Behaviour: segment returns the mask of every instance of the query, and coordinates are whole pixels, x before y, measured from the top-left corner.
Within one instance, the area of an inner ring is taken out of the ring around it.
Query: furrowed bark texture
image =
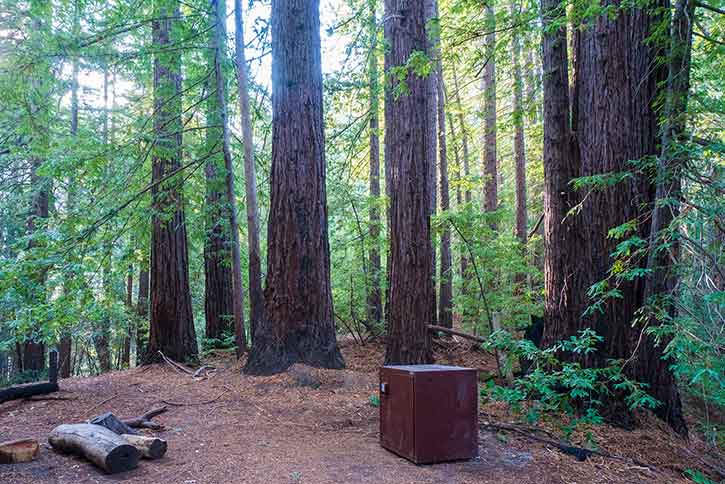
[[[646,299],[646,279],[617,280],[609,274],[614,261],[611,255],[621,241],[608,236],[609,230],[628,222],[637,221],[631,234],[645,240],[650,236],[651,223],[645,212],[655,199],[655,185],[649,176],[639,174],[601,190],[593,190],[583,198],[580,215],[570,215],[563,223],[556,219],[579,200],[565,188],[572,178],[622,172],[633,169],[629,161],[658,155],[658,115],[654,107],[667,72],[658,61],[658,42],[651,42],[652,33],[662,20],[656,4],[641,8],[623,8],[615,17],[603,16],[590,19],[586,27],[577,31],[575,42],[575,80],[571,99],[566,99],[566,36],[562,31],[544,34],[545,102],[545,163],[547,224],[546,311],[545,345],[572,335],[584,328],[592,328],[605,339],[596,352],[579,358],[588,366],[606,366],[611,359],[626,361],[624,369],[627,376],[648,385],[647,391],[662,403],[654,411],[680,433],[686,433],[679,395],[668,361],[662,359],[664,342],[657,346],[641,321],[635,322]],[[587,298],[586,290],[594,284],[608,278],[610,286],[620,290],[621,297],[604,299],[599,310],[583,317],[584,308],[596,301]],[[608,420],[627,427],[634,422],[621,393],[604,396]],[[576,130],[577,140],[573,156],[566,153],[569,101],[573,112],[571,124]],[[545,1],[545,23],[549,23],[557,2]],[[568,266],[574,260],[580,268]],[[644,266],[647,261],[633,262]],[[566,222],[576,217],[578,222]]]
[[[296,362],[329,368],[343,368],[344,362],[337,345],[332,305],[325,177],[324,136],[320,39],[319,0],[272,0],[272,34],[273,132],[270,213],[268,227],[268,271],[265,290],[265,317],[254,335],[253,346],[245,371],[254,374],[267,374],[282,371]]]
[[[405,80],[409,92],[397,95],[395,91],[396,85],[386,84],[385,99],[385,120],[386,136],[385,151],[387,188],[390,198],[390,251],[388,321],[388,336],[385,363],[392,364],[430,363],[432,359],[429,331],[426,326],[433,320],[434,300],[432,253],[430,234],[430,161],[426,139],[428,126],[432,121],[428,101],[428,81],[410,72]],[[409,2],[401,0],[385,0],[385,37],[389,47],[385,55],[385,71],[406,64],[413,51],[426,51],[427,46],[425,26],[426,18],[423,2]]]
[[[175,177],[152,187],[152,229],[150,283],[150,323],[149,340],[144,360],[147,364],[159,360],[158,351],[177,361],[196,360],[198,351],[194,326],[188,275],[187,241],[184,210],[179,177]],[[181,95],[180,54],[168,46],[175,44],[173,24],[179,15],[177,0],[156,0],[154,7],[156,20],[152,23],[152,38],[154,46],[159,49],[154,58],[154,127],[156,139],[152,160],[152,182],[157,182],[180,167],[181,153]]]
[[[547,346],[554,344],[562,335],[575,334],[580,326],[580,316],[584,309],[583,293],[574,289],[583,281],[581,260],[585,241],[577,223],[577,217],[567,216],[580,200],[570,184],[571,180],[579,176],[579,163],[571,126],[569,95],[567,35],[565,25],[553,30],[549,25],[560,22],[565,13],[559,8],[559,0],[542,0],[542,12],[544,31],[542,38],[544,81],[543,85],[544,93],[544,223],[545,257],[544,271],[545,281],[545,327],[542,345]]]

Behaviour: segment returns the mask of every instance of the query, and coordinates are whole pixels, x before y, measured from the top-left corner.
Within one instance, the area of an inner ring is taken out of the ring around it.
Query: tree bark
[[[259,236],[259,220],[258,211],[252,123],[249,104],[249,87],[247,66],[244,45],[243,21],[241,0],[235,0],[235,48],[237,68],[238,88],[238,95],[243,136],[247,224],[249,263],[250,330],[250,336],[254,336],[258,323],[264,318],[264,295],[262,289],[261,254]]]
[[[639,222],[629,235],[647,240],[652,226],[643,209],[655,200],[655,186],[647,175],[637,174],[615,185],[592,191],[581,201],[581,211],[575,222],[557,223],[578,201],[568,187],[572,178],[622,172],[631,169],[630,161],[656,155],[658,147],[658,117],[653,105],[666,72],[657,61],[657,46],[649,42],[654,29],[659,25],[663,5],[651,5],[644,8],[627,7],[613,17],[604,15],[590,19],[586,28],[576,30],[575,72],[572,99],[568,99],[566,64],[566,33],[561,29],[544,34],[545,124],[546,232],[547,252],[545,272],[547,297],[544,345],[574,335],[581,329],[591,328],[604,338],[596,352],[573,357],[590,367],[607,366],[611,360],[625,361],[624,372],[629,378],[648,384],[647,391],[662,403],[654,411],[680,433],[686,433],[679,396],[669,364],[663,357],[664,342],[659,347],[641,324],[634,324],[645,301],[645,279],[619,280],[609,272],[615,260],[611,255],[621,241],[609,236],[610,229],[634,220]],[[621,392],[599,397],[604,400],[608,421],[630,427],[634,420]],[[620,291],[621,297],[590,301],[586,292],[593,284],[604,280]],[[557,2],[545,1],[545,26],[562,15]],[[595,302],[601,310],[582,315],[584,309]],[[580,142],[573,145],[569,125],[575,129]],[[573,112],[569,123],[569,100]],[[559,171],[547,170],[547,164]]]
[[[126,334],[124,338],[121,362],[123,368],[130,368],[130,361],[131,343],[133,326],[132,322],[133,306],[132,300],[133,286],[133,266],[129,264],[127,271],[126,284],[126,305],[127,313],[129,317],[127,323]]]
[[[380,216],[378,206],[380,195],[380,151],[379,128],[379,84],[378,61],[378,48],[377,44],[378,32],[376,13],[377,0],[368,0],[368,33],[370,37],[370,50],[368,64],[368,71],[370,106],[369,131],[369,194],[371,198],[369,213],[369,236],[372,242],[369,254],[369,275],[367,301],[367,316],[369,327],[377,327],[382,319],[382,300],[380,287],[381,259],[379,249],[380,225]]]
[[[523,82],[520,64],[521,49],[520,38],[520,32],[515,28],[512,32],[512,63],[514,88],[513,97],[514,148],[515,168],[516,214],[516,236],[521,244],[524,258],[526,254],[526,245],[528,237],[528,222],[526,192],[526,159],[524,129],[524,119]],[[512,18],[516,18],[518,10],[516,2],[511,7]],[[525,280],[524,275],[519,275],[516,279],[520,282]]]
[[[438,143],[438,153],[440,176],[440,193],[441,211],[446,213],[450,208],[446,132],[445,99],[445,87],[443,73],[443,63],[440,42],[440,27],[434,30],[434,51],[436,65],[435,74],[436,80]],[[441,237],[439,291],[438,318],[438,325],[445,327],[452,328],[453,318],[453,291],[452,282],[453,278],[451,248],[451,231],[447,224],[442,230]],[[438,4],[437,0],[433,0],[434,6],[434,17],[439,20]]]
[[[438,106],[437,95],[438,94],[436,68],[426,77],[428,112],[429,123],[425,126],[426,132],[425,141],[427,145],[426,154],[430,167],[428,173],[430,217],[435,217],[437,210],[437,121]],[[435,41],[432,37],[433,32],[430,30],[437,16],[437,0],[423,0],[425,5],[426,49],[429,59],[433,59],[435,52]],[[436,246],[431,238],[431,253],[432,275],[435,282],[437,275],[437,265]],[[432,296],[432,311],[430,323],[437,324],[438,315],[435,285],[434,281]]]
[[[198,350],[194,326],[188,275],[188,263],[187,240],[181,182],[178,177],[152,186],[152,229],[150,287],[150,326],[148,347],[144,359],[147,364],[159,360],[159,350],[176,361],[196,360]],[[156,53],[154,59],[154,126],[156,138],[152,156],[152,182],[159,182],[169,174],[180,167],[181,151],[181,94],[180,53],[167,47],[175,42],[174,24],[179,15],[177,0],[157,0],[154,7],[154,21],[152,25],[152,37]]]
[[[472,201],[472,194],[469,184],[470,170],[469,157],[468,130],[466,126],[464,108],[461,101],[460,89],[455,64],[452,68],[455,93],[455,100],[458,120],[460,125],[461,133],[462,160],[463,176],[465,182],[464,200],[467,205]],[[466,277],[469,262],[465,244],[461,244],[460,258],[462,283],[462,292],[467,293],[468,281]],[[453,131],[453,125],[451,122],[451,128]]]
[[[140,266],[138,280],[137,307],[136,344],[136,366],[140,365],[144,354],[148,333],[146,326],[148,315],[149,289],[149,275],[147,262],[143,262]]]
[[[233,163],[230,145],[226,96],[225,78],[222,63],[224,57],[226,37],[226,5],[225,0],[211,0],[211,6],[215,15],[213,34],[214,50],[215,89],[219,110],[222,138],[222,149],[225,171],[226,201],[228,206],[229,228],[231,236],[232,271],[233,289],[232,296],[234,320],[236,351],[237,357],[241,356],[247,349],[243,299],[244,295],[243,281],[241,269],[241,254],[237,213],[237,205],[234,184]]]
[[[43,222],[49,215],[49,195],[50,179],[37,174],[43,162],[36,152],[46,152],[49,144],[48,134],[49,112],[49,86],[43,79],[50,74],[50,67],[47,61],[40,61],[34,67],[30,84],[31,90],[28,116],[31,120],[30,124],[33,128],[30,162],[30,187],[31,191],[29,211],[25,226],[29,237],[28,248],[31,253],[39,244],[35,237]],[[31,334],[24,335],[25,339],[20,346],[22,371],[42,371],[45,367],[45,346],[34,329]],[[30,7],[34,14],[29,40],[39,52],[42,47],[46,35],[49,31],[52,12],[51,3],[43,0],[32,0]],[[45,286],[47,272],[41,261],[35,260],[38,266],[32,275],[33,285],[30,289],[31,304],[43,304],[47,296]]]
[[[543,119],[544,123],[544,235],[545,257],[544,269],[545,289],[545,327],[542,342],[543,347],[551,346],[563,335],[576,334],[584,305],[581,294],[572,288],[583,282],[581,259],[584,255],[583,248],[585,242],[576,216],[569,216],[569,212],[580,202],[570,182],[579,175],[579,162],[571,128],[567,40],[564,11],[560,8],[558,0],[542,0],[543,30],[542,40],[544,81],[543,85],[544,95]]]
[[[433,258],[430,235],[431,179],[430,147],[426,140],[430,124],[434,122],[429,107],[429,81],[409,72],[405,81],[409,93],[398,95],[394,92],[396,82],[386,83],[385,100],[385,135],[386,184],[390,199],[390,250],[388,320],[388,336],[385,364],[431,363],[432,355],[428,326],[433,320],[435,291],[433,285],[432,262]],[[389,46],[385,55],[385,72],[407,63],[413,51],[427,52],[426,17],[423,2],[404,2],[397,0],[385,0],[386,20],[384,25],[385,37]]]
[[[282,371],[296,362],[329,368],[343,368],[344,362],[336,341],[330,281],[330,258],[327,225],[326,170],[324,151],[324,134],[320,37],[319,0],[302,1],[272,0],[272,82],[273,132],[270,213],[268,227],[268,272],[265,290],[265,319],[258,327],[245,371],[252,374],[267,374]]]
[[[496,22],[493,4],[486,4],[485,9],[486,26],[487,32],[484,43],[485,63],[482,79],[484,126],[483,135],[483,160],[484,188],[484,212],[494,212],[498,205],[498,197],[497,192],[498,186],[497,151],[496,137],[497,133],[496,92],[496,61],[495,57],[496,49]],[[495,230],[495,224],[491,225]]]
[[[204,248],[205,288],[204,306],[205,310],[205,338],[221,340],[226,332],[234,329],[235,317],[234,298],[235,294],[232,261],[230,215],[231,207],[226,197],[226,169],[224,156],[225,117],[223,113],[224,94],[220,97],[217,92],[217,59],[220,53],[217,47],[217,36],[218,8],[223,8],[219,0],[211,0],[209,22],[209,48],[207,52],[208,67],[214,73],[208,86],[206,121],[206,150],[209,155],[205,168],[206,186],[206,238]]]
[[[71,91],[70,122],[70,135],[73,139],[77,138],[79,122],[79,105],[78,90],[79,62],[77,57],[73,57],[72,66]],[[70,332],[67,328],[63,328],[60,335],[58,348],[59,352],[60,367],[59,372],[61,378],[69,378],[71,375],[71,365],[72,359],[71,355],[72,345],[72,340]],[[67,209],[68,215],[72,217],[75,206],[76,188],[75,186],[76,182],[72,174],[68,179],[67,202]],[[74,0],[73,37],[77,38],[79,31],[80,14],[79,1]],[[69,293],[73,290],[68,288],[68,286],[75,276],[75,271],[68,271],[72,273],[66,275],[64,291],[68,297],[73,297]]]

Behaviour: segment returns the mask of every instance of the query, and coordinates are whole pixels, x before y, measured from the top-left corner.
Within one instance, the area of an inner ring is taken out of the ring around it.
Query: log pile
[[[167,450],[167,441],[156,437],[140,435],[132,428],[148,428],[159,429],[163,427],[151,421],[153,417],[166,411],[166,406],[152,410],[138,417],[122,420],[109,412],[97,416],[82,424],[64,424],[57,427],[50,433],[48,440],[51,446],[58,451],[82,456],[109,474],[128,471],[137,467],[140,459],[158,459],[164,456]]]

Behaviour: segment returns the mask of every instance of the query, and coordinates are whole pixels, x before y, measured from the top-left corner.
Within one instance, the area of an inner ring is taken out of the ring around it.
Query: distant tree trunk
[[[249,103],[249,88],[244,43],[243,21],[241,0],[235,0],[235,48],[237,68],[238,93],[244,148],[244,158],[247,224],[249,263],[250,326],[250,335],[254,337],[257,325],[263,319],[264,311],[264,295],[262,289],[261,254],[259,236],[259,221],[257,201],[256,174],[254,155],[253,134]]]
[[[211,0],[211,6],[215,15],[213,31],[214,35],[213,42],[216,96],[219,108],[219,116],[221,128],[221,144],[225,170],[226,201],[228,206],[229,228],[231,235],[232,273],[233,287],[232,295],[236,350],[237,358],[247,351],[243,298],[244,294],[243,281],[241,269],[241,256],[236,197],[234,185],[233,164],[230,145],[226,95],[226,84],[222,61],[225,57],[226,33],[226,5],[225,0]]]
[[[223,334],[233,328],[233,283],[229,239],[228,212],[223,193],[224,187],[224,170],[223,161],[218,154],[208,159],[205,167],[206,183],[206,236],[204,248],[205,288],[204,304],[205,314],[205,338],[210,339],[221,339]],[[208,149],[218,150],[219,129],[215,127],[208,127]],[[218,116],[207,116],[207,126],[217,126]],[[208,103],[216,105],[215,96],[211,94]]]
[[[272,83],[273,131],[270,212],[268,226],[268,271],[265,290],[265,319],[258,327],[245,371],[254,374],[267,374],[282,371],[296,362],[329,368],[341,368],[345,364],[337,346],[332,304],[325,177],[324,134],[320,37],[319,0],[304,2],[272,0]]]
[[[78,84],[79,66],[78,58],[74,56],[72,66],[70,120],[70,134],[73,139],[77,138],[78,131],[79,113]],[[61,331],[58,349],[59,353],[59,378],[69,378],[71,375],[72,366],[71,368],[72,358],[71,354],[72,346],[72,339],[68,329],[64,327]],[[76,188],[74,176],[72,174],[68,179],[67,202],[67,210],[70,217],[75,207]],[[76,39],[79,29],[79,0],[74,0],[73,34]],[[72,280],[75,274],[66,274],[66,286],[64,289],[67,295],[72,290],[67,287]]]
[[[526,256],[526,249],[528,225],[526,185],[526,153],[524,131],[524,119],[523,82],[520,64],[521,47],[520,42],[520,32],[515,28],[512,32],[512,49],[513,79],[514,85],[513,102],[514,144],[516,207],[516,236],[522,245],[523,255]],[[517,15],[518,7],[515,3],[511,5],[512,17]],[[521,282],[526,279],[521,275],[516,278]]]
[[[427,89],[428,116],[430,121],[425,127],[426,131],[427,155],[430,168],[428,173],[430,216],[435,217],[437,210],[437,124],[436,119],[438,110],[437,93],[437,77],[434,70],[426,77]],[[426,47],[430,57],[434,57],[435,41],[432,37],[433,32],[428,30],[437,16],[437,0],[423,0],[425,5]],[[437,324],[437,303],[435,286],[435,281],[432,294],[432,313],[429,324]],[[434,282],[437,276],[437,259],[435,242],[431,240],[432,273]]]
[[[455,99],[457,115],[461,130],[461,135],[463,175],[466,185],[464,203],[469,204],[472,200],[472,194],[468,184],[470,175],[469,153],[468,132],[465,121],[464,108],[461,101],[460,88],[456,69],[454,64],[453,69],[453,77],[455,93]],[[463,279],[462,290],[465,294],[468,284],[468,282],[465,276],[468,271],[468,258],[467,249],[462,245],[460,258],[461,266],[461,275]]]
[[[221,340],[224,333],[234,330],[234,287],[231,244],[230,209],[226,195],[226,169],[223,150],[224,125],[223,107],[217,94],[216,67],[218,53],[216,28],[218,0],[211,0],[209,22],[209,48],[207,52],[208,67],[215,73],[208,87],[206,122],[206,151],[210,154],[205,166],[206,188],[206,237],[204,247],[205,289],[204,305],[205,311],[205,338]]]
[[[484,190],[484,212],[496,211],[498,204],[498,197],[497,193],[498,185],[497,152],[496,138],[497,134],[496,91],[496,61],[495,57],[496,49],[496,21],[493,5],[489,3],[485,7],[486,28],[487,32],[484,44],[485,62],[482,79],[484,127],[483,134],[483,158]]]
[[[159,350],[169,357],[178,361],[196,360],[198,351],[194,326],[188,275],[188,259],[186,230],[180,178],[176,177],[160,182],[180,168],[181,152],[181,98],[180,53],[176,50],[167,48],[176,42],[174,24],[179,15],[177,0],[156,0],[152,33],[154,48],[157,52],[154,59],[154,125],[156,140],[152,158],[152,182],[159,182],[152,190],[152,226],[150,288],[150,326],[148,347],[144,359],[147,364],[159,360]]]
[[[121,357],[121,362],[122,368],[130,368],[130,363],[131,343],[133,328],[132,320],[133,308],[132,296],[133,290],[133,266],[129,264],[127,272],[126,283],[126,306],[128,317],[129,315],[126,332],[127,331],[123,344],[123,349]]]
[[[538,122],[539,105],[537,95],[539,83],[537,72],[538,67],[534,59],[534,54],[536,46],[525,42],[524,48],[526,57],[525,64],[525,84],[526,88],[525,99],[525,112],[530,113],[529,118],[530,122],[534,124]],[[539,56],[537,51],[537,60]]]
[[[110,333],[111,327],[110,315],[107,311],[101,318],[100,322],[93,327],[93,340],[99,367],[102,373],[111,371],[112,360],[110,344]],[[112,260],[113,255],[110,229],[106,228],[104,235],[104,239],[102,243],[102,285],[103,297],[106,302],[110,302],[114,297],[111,286]],[[104,61],[103,68],[103,94],[102,131],[102,142],[104,146],[108,144],[108,66]],[[110,174],[108,168],[106,168],[106,175]]]
[[[440,37],[440,30],[435,28],[434,45],[434,53],[436,60],[436,69],[435,74],[436,82],[439,162],[440,168],[440,191],[441,211],[446,213],[450,208],[450,203],[447,154],[445,112],[445,89],[443,73],[443,61],[441,56]],[[438,324],[444,327],[452,328],[453,305],[452,301],[453,297],[452,278],[453,280],[451,248],[451,229],[446,225],[441,234],[441,263],[439,287]],[[437,1],[434,0],[434,16],[437,20],[439,16]]]
[[[33,129],[31,144],[32,152],[30,159],[30,183],[31,195],[29,211],[26,223],[27,233],[29,237],[28,249],[31,253],[40,243],[34,238],[43,220],[49,217],[50,179],[39,175],[38,171],[43,162],[35,152],[44,152],[48,149],[49,98],[50,94],[48,82],[43,80],[50,74],[50,67],[45,60],[40,60],[31,74],[31,90],[28,116],[31,120],[30,124]],[[52,7],[50,2],[43,0],[32,0],[30,8],[34,15],[32,19],[32,31],[29,38],[31,45],[39,51],[43,46],[45,35],[49,33],[52,14]],[[45,345],[37,334],[26,334],[22,345],[17,345],[22,354],[20,360],[23,371],[42,371],[45,367]],[[32,277],[33,287],[30,288],[32,304],[43,304],[47,297],[45,287],[47,272],[43,266],[35,269]],[[33,321],[33,327],[41,323]],[[35,262],[41,265],[41,260]]]
[[[385,363],[392,364],[430,363],[433,359],[427,325],[433,320],[434,306],[429,301],[434,301],[432,253],[430,233],[430,147],[426,140],[432,120],[429,102],[429,81],[410,72],[405,80],[409,93],[395,96],[393,83],[386,83],[385,100],[385,122],[386,136],[385,151],[387,186],[390,197],[390,269],[388,316],[388,336]],[[385,71],[389,72],[394,68],[405,65],[414,51],[427,52],[426,28],[426,13],[423,2],[400,2],[396,0],[385,0],[385,11],[387,20],[384,24],[385,37],[389,46],[385,55]]]
[[[147,262],[140,264],[138,282],[137,305],[136,343],[136,365],[139,366],[142,362],[147,342],[148,330],[147,331],[149,296],[149,275]]]
[[[27,221],[27,232],[31,236],[28,248],[31,250],[39,245],[33,238],[38,228],[38,222],[49,217],[49,196],[47,186],[48,180],[38,175],[38,170],[43,162],[35,156],[31,161],[30,183],[32,190],[30,212]],[[28,335],[22,345],[22,371],[42,371],[45,367],[45,346],[38,336]],[[35,286],[32,290],[34,303],[43,303],[46,297],[45,291],[46,271],[43,267],[35,270],[33,277]]]
[[[382,301],[380,287],[381,257],[379,251],[380,223],[380,216],[378,206],[378,200],[380,196],[380,152],[379,129],[379,85],[377,41],[378,31],[376,16],[376,8],[377,0],[368,0],[368,33],[370,37],[370,51],[368,63],[369,94],[370,98],[369,143],[370,156],[369,167],[369,194],[372,199],[369,211],[369,234],[372,244],[369,254],[369,276],[367,300],[367,318],[370,326],[375,327],[380,324],[382,317]]]

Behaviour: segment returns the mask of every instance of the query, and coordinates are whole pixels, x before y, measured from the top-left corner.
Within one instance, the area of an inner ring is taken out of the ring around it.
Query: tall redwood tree
[[[429,149],[426,140],[429,124],[434,122],[428,102],[428,81],[410,70],[405,80],[405,89],[401,89],[400,81],[385,85],[385,136],[386,184],[390,199],[389,217],[390,231],[388,326],[388,337],[385,360],[387,364],[427,363],[432,361],[430,338],[427,326],[434,318],[433,260],[430,233],[430,205],[431,195]],[[396,0],[385,0],[385,38],[389,46],[385,55],[385,72],[405,66],[413,52],[427,52],[425,2],[403,2]]]
[[[666,70],[658,60],[657,44],[651,41],[654,30],[660,26],[664,4],[622,9],[614,17],[606,15],[592,18],[576,34],[574,87],[570,98],[566,33],[560,20],[563,14],[557,0],[543,0],[544,27],[556,22],[559,29],[545,29],[543,38],[544,76],[544,140],[546,253],[545,268],[546,297],[544,343],[549,344],[572,335],[585,328],[592,328],[604,339],[595,352],[574,357],[590,368],[608,365],[611,360],[626,361],[624,369],[626,376],[647,384],[647,391],[660,402],[654,411],[680,433],[686,433],[679,394],[668,361],[662,358],[665,341],[658,345],[640,322],[639,311],[646,303],[645,278],[619,279],[610,271],[615,261],[612,256],[621,240],[610,236],[610,229],[636,221],[630,235],[646,241],[650,233],[650,218],[646,211],[655,201],[655,186],[649,176],[636,174],[616,184],[592,191],[583,197],[572,191],[571,182],[574,178],[616,173],[632,169],[631,161],[657,156],[659,128],[655,102],[661,93]],[[632,424],[631,414],[621,392],[599,396],[605,401],[606,415],[610,420],[627,426]],[[605,280],[620,296],[595,300],[587,292],[592,285]],[[584,312],[593,303],[599,303],[599,311]],[[645,261],[629,261],[644,268]],[[579,205],[581,211],[569,211]]]
[[[178,0],[156,0],[154,6],[154,20],[152,26],[152,40],[155,52],[154,61],[154,129],[156,138],[152,159],[152,182],[156,183],[152,189],[152,230],[150,276],[150,323],[149,340],[144,359],[146,363],[158,361],[160,351],[170,358],[181,361],[196,359],[198,351],[193,319],[189,284],[187,240],[184,211],[179,176],[170,176],[180,168],[181,152],[181,59],[178,50],[168,47],[174,45],[176,34],[174,24],[179,20]]]
[[[282,371],[295,362],[330,368],[342,368],[345,364],[336,342],[330,281],[330,260],[327,223],[324,141],[319,5],[319,0],[272,0],[272,87],[273,131],[270,212],[268,226],[268,273],[266,278],[264,319],[257,326],[249,359],[244,371],[253,374],[267,374]]]

